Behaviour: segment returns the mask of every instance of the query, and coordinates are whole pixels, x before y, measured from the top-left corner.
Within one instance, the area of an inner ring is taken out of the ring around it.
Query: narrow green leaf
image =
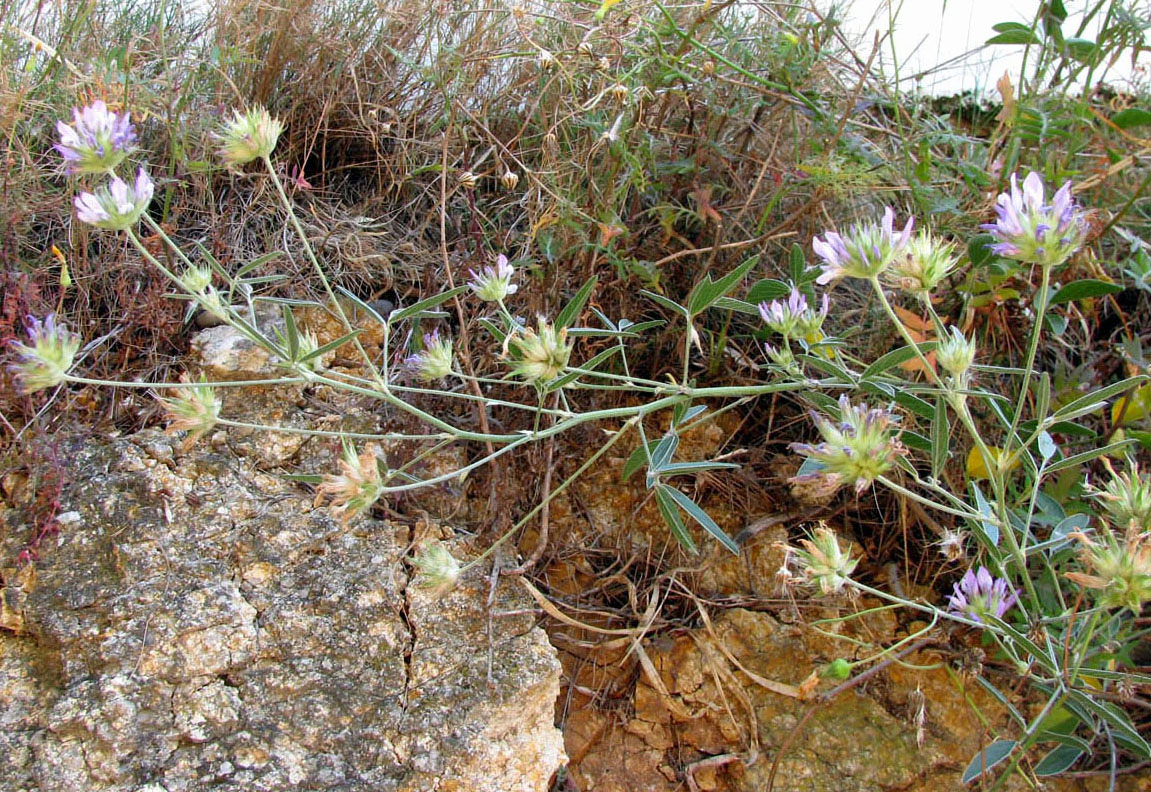
[[[1070,283],[1059,289],[1051,299],[1051,305],[1113,294],[1123,291],[1123,286],[1096,279],[1082,279]]]
[[[916,348],[909,345],[894,350],[880,357],[865,369],[861,376],[862,379],[869,379],[916,357]],[[930,341],[918,344],[918,349],[925,355],[938,347],[938,341]]]
[[[1122,110],[1111,117],[1111,121],[1117,126],[1123,129],[1128,129],[1139,126],[1151,125],[1151,112],[1146,109],[1132,107]]]
[[[274,251],[260,256],[256,258],[244,265],[236,272],[235,276],[236,280],[240,280],[250,272],[265,264],[269,263],[277,259],[284,254],[280,251]]]
[[[687,530],[680,515],[675,502],[668,492],[671,488],[664,485],[655,490],[655,496],[660,513],[672,534],[687,551],[694,555],[699,553],[693,540]]]
[[[610,358],[620,353],[621,349],[619,346],[612,346],[605,349],[582,364],[580,368],[589,371],[593,371]],[[554,392],[559,390],[585,375],[581,372],[571,371],[547,383],[548,392]]]
[[[697,405],[687,406],[686,403],[679,403],[673,410],[673,418],[672,425],[677,428],[701,414],[709,408],[705,405]]]
[[[1067,745],[1059,745],[1043,757],[1034,767],[1034,771],[1037,776],[1044,777],[1058,775],[1068,770],[1084,754],[1083,750]]]
[[[667,485],[660,485],[670,497],[694,520],[735,555],[739,555],[740,551],[739,547],[714,521],[702,508],[686,495],[675,488]]]
[[[470,287],[463,285],[417,302],[412,305],[402,309],[393,310],[387,320],[389,324],[393,325],[403,320],[437,307],[447,301],[468,291]]]
[[[1067,457],[1054,463],[1046,469],[1048,473],[1052,473],[1069,468],[1076,467],[1104,455],[1112,455],[1135,443],[1130,439],[1124,439],[1099,448],[1091,449],[1087,451]]]
[[[1098,52],[1098,48],[1095,42],[1089,39],[1077,37],[1071,37],[1066,39],[1064,43],[1070,56],[1076,60],[1085,63],[1091,63]]]
[[[692,291],[688,298],[687,303],[690,315],[695,316],[701,313],[715,303],[717,299],[728,294],[758,262],[758,257],[752,257],[742,263],[729,273],[713,283],[710,274],[705,274],[704,279]]]
[[[711,307],[718,309],[729,310],[750,315],[758,315],[758,307],[748,302],[729,297],[719,297]]]
[[[693,462],[680,462],[670,463],[661,468],[660,472],[661,476],[670,476],[690,474],[718,469],[739,469],[740,465],[733,463],[705,460]]]
[[[1040,43],[1039,38],[1029,29],[1023,30],[1013,30],[997,34],[985,42],[986,45],[997,45],[1001,44],[1012,45],[1019,45],[1036,44]]]
[[[357,329],[321,346],[300,358],[299,362],[304,363],[316,358],[336,349],[359,335],[363,329]]]
[[[1050,408],[1051,390],[1051,381],[1049,373],[1045,371],[1040,374],[1036,382],[1035,392],[1036,394],[1036,402],[1035,415],[1039,417],[1046,417]]]
[[[649,457],[650,448],[647,448],[641,443],[629,456],[623,467],[621,477],[621,482],[627,482],[629,478],[645,466]]]
[[[477,322],[490,332],[498,344],[502,345],[507,335],[504,329],[498,323],[487,317],[481,317]]]
[[[1151,748],[1135,728],[1127,714],[1120,708],[1109,702],[1096,700],[1080,690],[1070,690],[1068,694],[1068,706],[1073,708],[1077,705],[1108,724],[1111,728],[1114,739],[1144,759],[1151,759]]]
[[[576,294],[561,311],[554,322],[557,329],[570,328],[575,322],[583,308],[586,304],[598,280],[597,276],[592,275],[583,285]]]
[[[1013,740],[996,740],[974,756],[962,775],[961,783],[965,784],[970,783],[1007,758],[1018,744]]]
[[[784,297],[790,294],[792,288],[789,284],[777,279],[762,279],[753,284],[744,297],[747,302],[755,305]]]
[[[651,460],[651,472],[656,473],[660,472],[666,464],[670,463],[679,444],[679,437],[675,432],[669,431],[659,441],[652,453]]]
[[[1090,752],[1092,746],[1086,741],[1070,733],[1079,726],[1078,718],[1065,708],[1060,706],[1066,720],[1065,731],[1045,729],[1039,731],[1036,738],[1038,742],[1055,742],[1085,752]]]
[[[1149,380],[1145,375],[1137,375],[1098,389],[1067,404],[1055,411],[1053,415],[1056,419],[1071,420],[1077,416],[1093,411],[1092,409],[1082,410],[1086,407],[1090,407],[1103,402]]]
[[[978,267],[990,260],[993,256],[990,246],[996,243],[996,238],[989,234],[984,233],[973,236],[968,242],[967,246],[968,256],[973,266]]]
[[[935,406],[935,413],[932,421],[931,452],[932,476],[938,480],[942,473],[948,457],[950,436],[950,425],[947,412],[946,400],[941,396],[937,396]]]
[[[925,453],[932,453],[934,446],[933,442],[925,436],[916,432],[905,429],[899,434],[899,438],[902,443],[911,449]]]
[[[687,309],[664,296],[648,290],[641,290],[640,293],[667,309],[685,318],[689,316]]]
[[[363,311],[369,316],[373,318],[381,324],[385,323],[384,318],[380,316],[378,312],[361,299],[346,289],[340,286],[335,287],[344,297],[348,299],[359,309]]]
[[[807,266],[806,254],[803,247],[797,243],[793,243],[789,255],[789,272],[792,282],[796,284],[802,284]]]
[[[285,324],[285,337],[289,359],[294,362],[298,359],[300,344],[300,339],[298,329],[295,322],[293,314],[289,306],[285,305],[282,308],[282,313]]]
[[[1027,635],[1019,630],[1013,625],[993,615],[986,615],[986,620],[1007,634],[1016,645],[1017,650],[1023,648],[1041,668],[1053,673],[1058,673],[1048,653]]]
[[[993,515],[989,504],[978,485],[973,482],[971,485],[973,490],[978,510],[985,519],[979,521],[979,526],[983,535],[992,547],[997,547],[999,542],[1000,535],[998,525],[991,521]]]

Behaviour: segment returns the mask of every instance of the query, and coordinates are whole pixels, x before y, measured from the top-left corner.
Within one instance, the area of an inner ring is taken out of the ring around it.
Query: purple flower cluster
[[[90,106],[73,109],[73,125],[59,121],[56,126],[61,142],[53,147],[62,155],[69,174],[94,173],[105,173],[111,171],[134,149],[137,139],[135,128],[130,122],[128,113],[118,114],[110,111],[104,101],[96,100]]]
[[[452,341],[450,337],[442,339],[437,328],[423,336],[423,349],[411,355],[405,359],[405,366],[422,381],[430,382],[440,380],[453,373],[453,356]]]
[[[80,346],[80,337],[55,322],[55,314],[49,314],[43,321],[31,316],[27,317],[28,344],[12,340],[11,345],[20,360],[11,367],[19,379],[22,393],[28,394],[58,385],[63,382],[73,362],[74,357]]]
[[[1015,173],[1011,177],[1010,192],[999,194],[996,208],[997,222],[981,225],[999,241],[989,247],[994,252],[1003,257],[1048,267],[1062,265],[1083,243],[1087,229],[1082,215],[1071,194],[1071,182],[1065,183],[1055,194],[1050,205],[1045,203],[1045,189],[1041,177],[1033,171],[1025,179],[1020,190]]]
[[[1009,585],[1006,579],[993,577],[985,567],[980,566],[977,570],[969,569],[960,581],[955,584],[953,593],[949,598],[948,607],[951,612],[982,623],[984,617],[991,615],[1000,619],[1016,603],[1017,595],[1009,590]]]
[[[501,254],[497,256],[495,268],[489,265],[482,268],[481,272],[477,273],[473,270],[469,270],[472,280],[468,283],[472,289],[482,300],[490,302],[498,302],[517,291],[519,287],[511,282],[516,269],[511,265],[505,255]]]
[[[763,302],[759,304],[758,310],[765,323],[773,330],[786,337],[794,336],[797,331],[803,336],[819,330],[829,311],[829,299],[827,294],[823,295],[820,311],[817,312],[811,309],[805,295],[794,287],[786,300],[775,300],[769,303]]]
[[[124,230],[134,225],[140,218],[153,196],[154,184],[145,170],[141,166],[133,185],[129,185],[117,176],[113,176],[108,186],[98,188],[93,192],[83,192],[74,199],[78,219],[93,226],[115,230]]]
[[[857,493],[863,492],[874,480],[888,471],[905,450],[893,432],[899,418],[886,409],[870,408],[865,402],[854,406],[844,393],[839,400],[840,421],[837,423],[812,412],[813,419],[824,441],[816,445],[793,443],[788,447],[793,451],[809,458],[820,465],[818,471],[793,477],[792,482],[820,482],[831,491],[843,484],[853,484]]]
[[[887,206],[880,224],[871,223],[854,225],[845,237],[833,231],[826,232],[823,240],[816,237],[812,243],[814,252],[823,260],[822,273],[815,282],[822,285],[846,277],[869,279],[879,275],[890,266],[894,259],[908,244],[915,218],[909,218],[904,228],[897,233],[894,229],[894,210]]]

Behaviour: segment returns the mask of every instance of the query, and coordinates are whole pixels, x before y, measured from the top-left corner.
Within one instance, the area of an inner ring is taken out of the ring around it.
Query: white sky
[[[981,47],[985,41],[996,34],[991,26],[999,22],[1019,22],[1030,25],[1041,0],[889,0],[896,13],[894,43],[900,60],[900,79],[951,61]],[[1018,86],[1023,46],[997,45],[976,53],[960,62],[952,63],[924,77],[921,86],[928,93],[951,94],[966,90],[993,91],[995,83],[1005,71],[1010,72],[1013,83]],[[865,57],[869,54],[874,30],[888,31],[888,0],[836,0],[845,31],[862,42],[856,51]],[[1065,36],[1073,36],[1087,4],[1087,0],[1063,0],[1069,15],[1063,26]],[[1129,53],[1108,72],[1108,82],[1122,89],[1132,78],[1131,60]],[[1144,54],[1138,66],[1143,71],[1135,77],[1145,85],[1151,77],[1151,55]],[[892,57],[889,44],[880,53],[877,60],[891,76]],[[1135,5],[1145,17],[1151,17],[1151,0],[1135,0]],[[1098,27],[1093,23],[1083,37],[1094,39]],[[832,0],[819,0],[822,8],[830,6]],[[912,83],[902,83],[905,90],[913,88]]]

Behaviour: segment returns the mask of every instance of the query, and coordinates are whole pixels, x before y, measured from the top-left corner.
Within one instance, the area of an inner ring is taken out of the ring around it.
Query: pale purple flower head
[[[895,425],[899,419],[887,409],[868,407],[865,402],[854,406],[844,393],[839,399],[840,419],[838,423],[813,412],[812,417],[824,441],[816,445],[792,443],[790,449],[809,458],[818,464],[819,470],[793,477],[792,482],[821,481],[832,490],[843,484],[853,484],[857,493],[861,493],[877,478],[886,473],[906,451],[894,434]]]
[[[62,325],[57,325],[54,314],[50,314],[42,321],[31,316],[27,317],[27,332],[30,344],[17,341],[10,342],[20,360],[11,367],[19,379],[22,392],[28,394],[58,385],[63,381],[73,363],[74,357],[80,346],[80,338]]]
[[[1071,195],[1071,182],[1067,182],[1054,194],[1051,205],[1045,204],[1045,189],[1041,177],[1032,171],[1024,180],[1021,190],[1016,175],[1012,173],[1010,192],[999,194],[995,208],[997,215],[996,222],[980,226],[996,238],[997,242],[989,246],[992,251],[1002,257],[1047,267],[1059,266],[1082,246],[1088,228],[1082,214]]]
[[[140,167],[134,185],[130,185],[114,175],[107,186],[98,188],[93,192],[83,192],[74,199],[78,220],[102,228],[113,230],[125,230],[136,224],[153,197],[154,185],[145,170]]]
[[[422,381],[429,382],[440,380],[453,373],[453,352],[451,337],[441,338],[437,329],[423,336],[423,349],[409,356],[405,361],[406,366]]]
[[[514,293],[518,290],[518,286],[510,282],[516,270],[510,264],[506,256],[500,253],[497,258],[495,267],[485,265],[479,274],[473,270],[469,270],[472,280],[468,283],[472,289],[482,300],[490,302],[497,302]]]
[[[823,295],[819,311],[813,310],[803,293],[794,287],[786,299],[779,299],[760,303],[758,309],[761,316],[770,329],[788,338],[798,335],[809,336],[819,331],[829,311],[829,299],[827,294]]]
[[[808,311],[808,303],[805,296],[794,286],[786,300],[776,299],[769,303],[765,301],[759,304],[758,309],[761,316],[767,325],[776,332],[789,337],[794,332],[798,318]]]
[[[1016,594],[1010,591],[1008,581],[1002,578],[994,578],[985,567],[981,566],[976,570],[969,569],[960,581],[955,584],[953,594],[949,597],[948,606],[950,611],[978,622],[983,622],[983,617],[990,615],[1001,619],[1004,615],[1016,602]]]
[[[128,113],[119,114],[109,111],[104,101],[97,100],[87,107],[73,109],[73,125],[59,121],[56,125],[61,141],[53,147],[63,156],[69,174],[104,173],[116,168],[135,147],[137,138],[135,128],[130,122]]]
[[[855,224],[845,237],[833,231],[828,231],[822,240],[817,237],[812,242],[814,252],[824,261],[821,265],[822,273],[815,281],[822,285],[846,277],[869,279],[883,273],[908,244],[915,218],[909,218],[904,228],[897,233],[894,229],[894,210],[890,207],[886,207],[881,223]]]

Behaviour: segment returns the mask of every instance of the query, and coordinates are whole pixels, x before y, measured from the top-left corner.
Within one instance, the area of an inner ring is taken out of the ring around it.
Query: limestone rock
[[[524,612],[524,598],[505,583],[488,615],[486,580],[477,575],[437,602],[409,582],[406,564],[407,530],[365,518],[343,530],[300,489],[210,449],[157,455],[156,445],[174,442],[157,432],[74,450],[65,508],[73,514],[54,549],[40,559],[37,579],[20,601],[21,631],[0,632],[0,790],[153,792],[203,789],[384,791],[455,790],[542,792],[565,757],[553,723],[560,668],[545,635]],[[462,558],[470,551],[457,541],[451,547]]]

